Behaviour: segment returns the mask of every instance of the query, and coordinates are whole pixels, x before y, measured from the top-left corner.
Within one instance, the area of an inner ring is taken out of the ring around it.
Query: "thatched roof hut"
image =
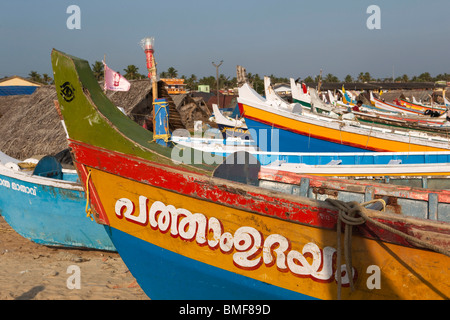
[[[3,115],[0,119],[0,150],[12,157],[22,160],[37,155],[55,154],[67,148],[66,135],[55,107],[53,101],[57,99],[55,87],[52,85],[40,86],[32,95],[21,95],[4,97],[0,97],[0,111]]]
[[[145,121],[152,118],[153,107],[152,103],[153,99],[151,82],[147,79],[141,80],[130,80],[131,85],[130,90],[125,92],[117,91],[118,92],[108,91],[106,95],[117,106],[123,108],[126,114],[133,120],[142,126]],[[169,104],[169,125],[171,130],[180,129],[185,129],[182,119],[176,108],[175,104],[165,88],[165,83],[159,80],[158,85],[158,98],[166,98]],[[147,121],[147,128],[152,131],[152,121]]]
[[[213,124],[209,120],[212,114],[203,98],[199,97],[193,97],[188,94],[181,94],[177,95],[173,95],[171,96],[180,115],[183,123],[186,129],[191,130],[194,128],[194,122],[199,120],[205,123]]]
[[[54,102],[57,98],[56,90],[54,85],[39,86],[32,95],[21,95],[0,97],[0,146],[0,150],[10,156],[21,160],[38,155],[54,155],[68,148],[65,132],[55,107]],[[123,108],[128,116],[142,126],[146,118],[151,118],[153,109],[152,102],[153,98],[150,80],[136,80],[131,82],[131,89],[127,92],[107,92],[107,95],[116,106]],[[169,103],[169,121],[171,130],[180,129],[186,129],[185,123],[190,124],[192,116],[201,115],[202,119],[206,116],[205,107],[200,103],[188,106],[181,106],[179,112],[174,102],[165,89],[165,85],[161,80],[158,84],[158,97],[167,99]]]

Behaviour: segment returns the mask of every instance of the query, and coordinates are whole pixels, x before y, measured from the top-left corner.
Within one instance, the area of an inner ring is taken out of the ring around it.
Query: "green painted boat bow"
[[[81,142],[94,146],[127,154],[163,164],[174,165],[171,156],[173,149],[162,146],[153,141],[153,134],[130,119],[119,110],[106,96],[95,78],[87,61],[64,53],[53,48],[51,55],[54,79],[60,109],[65,122],[72,123],[67,128],[69,138]],[[194,151],[188,148],[182,148],[177,151],[182,159],[185,152],[189,152],[190,164],[177,164],[179,167],[205,174],[210,175],[217,165],[195,164],[194,157]],[[74,119],[85,119],[80,122]]]

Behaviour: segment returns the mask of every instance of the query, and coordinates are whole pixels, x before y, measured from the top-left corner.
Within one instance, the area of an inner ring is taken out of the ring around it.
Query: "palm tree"
[[[99,61],[95,61],[95,62],[92,66],[92,70],[95,77],[98,81],[103,79],[104,75],[104,67],[103,63]]]
[[[327,74],[324,80],[324,82],[333,82],[331,83],[339,82],[339,79],[335,76],[334,75],[329,73],[330,74]]]
[[[42,77],[42,81],[46,84],[50,84],[54,81],[53,80],[52,78],[47,75],[49,74],[43,74]]]
[[[189,90],[195,90],[197,83],[197,76],[193,74],[190,74],[192,75],[188,78],[187,78],[183,76],[185,78],[185,82],[186,86]]]
[[[138,67],[137,67],[134,65],[128,65],[126,69],[124,69],[125,73],[124,77],[129,80],[140,79],[142,78],[142,75],[138,73]]]
[[[167,71],[167,76],[170,78],[177,78],[178,74],[178,72],[175,68],[171,67],[169,67]]]
[[[344,82],[348,83],[352,83],[353,81],[353,79],[351,75],[347,75],[344,80]]]
[[[42,79],[40,74],[39,74],[35,71],[31,71],[29,74],[30,79],[33,81],[37,82],[42,83]]]

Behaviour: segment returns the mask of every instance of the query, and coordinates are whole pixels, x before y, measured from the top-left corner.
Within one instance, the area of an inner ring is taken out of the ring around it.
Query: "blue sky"
[[[331,73],[342,79],[348,74],[355,77],[361,72],[369,72],[373,77],[382,78],[406,74],[412,76],[428,71],[434,76],[440,73],[450,73],[450,0],[419,1],[415,0],[340,0],[307,1],[299,0],[229,0],[225,1],[207,0],[171,0],[167,1],[135,0],[82,1],[70,0],[1,0],[0,5],[0,77],[15,75],[26,76],[31,70],[51,75],[50,51],[54,48],[85,59],[92,63],[102,60],[105,54],[107,64],[114,70],[122,72],[127,65],[134,64],[146,75],[145,56],[139,44],[140,39],[149,36],[155,37],[155,52],[159,73],[173,66],[180,75],[215,76],[215,68],[211,62],[224,61],[218,72],[230,77],[236,76],[236,65],[241,65],[254,74],[296,78],[317,75],[323,68],[323,74]],[[368,5],[378,5],[381,11],[381,30],[369,30],[365,24],[370,15],[366,12]],[[66,11],[69,5],[79,5],[81,12],[81,30],[69,30],[65,23],[70,15]]]

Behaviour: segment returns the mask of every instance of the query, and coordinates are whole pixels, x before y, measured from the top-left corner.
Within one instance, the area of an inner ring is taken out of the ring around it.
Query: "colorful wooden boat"
[[[353,111],[353,112],[358,120],[365,123],[371,123],[379,125],[393,126],[403,128],[408,128],[412,130],[419,130],[427,132],[432,132],[440,134],[447,134],[450,130],[450,123],[442,119],[433,118],[437,120],[433,120],[422,116],[405,116],[382,113],[369,113],[359,112]]]
[[[391,111],[399,111],[399,112],[407,114],[426,116],[425,111],[429,109],[431,110],[430,108],[426,108],[418,106],[407,105],[403,105],[399,103],[389,103],[376,98],[373,95],[371,91],[370,95],[370,99],[373,104],[378,108]],[[442,117],[443,115],[441,112],[440,116]]]
[[[298,103],[305,107],[309,109],[311,108],[311,98],[308,92],[308,90],[305,84],[296,83],[294,79],[290,78],[291,93],[292,97],[294,103]]]
[[[190,148],[199,154],[198,159],[204,153],[210,153],[221,157],[210,158],[217,164],[221,164],[234,153],[244,151],[250,153],[263,166],[284,171],[313,175],[343,177],[365,177],[369,179],[373,177],[398,177],[387,181],[404,183],[403,181],[410,179],[427,179],[440,180],[440,188],[450,188],[450,152],[397,152],[321,153],[271,152],[261,151],[252,143],[246,140],[231,140],[200,138],[185,136],[172,136],[172,141],[180,148]]]
[[[258,175],[259,179],[259,186],[265,188],[285,193],[306,197],[317,200],[325,200],[329,198],[344,201],[355,201],[360,203],[374,199],[384,199],[386,213],[397,215],[405,215],[428,220],[435,220],[450,223],[450,191],[447,184],[447,190],[443,189],[440,181],[433,181],[427,185],[425,180],[400,179],[398,184],[386,184],[383,180],[379,179],[372,181],[364,179],[342,179],[311,175],[286,171],[276,168],[262,167]]]
[[[442,189],[450,189],[450,152],[414,152],[410,153],[388,152],[336,153],[288,153],[259,151],[257,147],[244,141],[226,141],[219,139],[207,139],[172,136],[173,140],[179,148],[187,147],[200,154],[209,153],[220,157],[211,157],[211,163],[221,164],[235,152],[248,152],[261,164],[261,168],[319,176],[327,176],[345,178],[354,178],[379,181],[386,183],[401,185],[414,185],[424,187],[431,186]]]
[[[396,99],[396,104],[399,105],[424,112],[427,110],[432,111],[437,111],[441,116],[446,110],[445,106],[438,106],[440,105],[432,106],[425,106],[425,105],[407,101],[408,100],[400,99]]]
[[[239,90],[238,102],[241,112],[244,116],[253,138],[261,149],[265,151],[294,152],[337,152],[380,151],[390,152],[425,151],[440,151],[449,150],[450,146],[448,138],[444,136],[406,130],[396,130],[374,126],[363,125],[358,122],[332,119],[318,115],[302,115],[272,107],[248,85],[244,84]],[[261,144],[262,140],[268,142],[266,147]]]
[[[240,138],[248,140],[252,139],[250,133],[249,135],[248,129],[243,118],[241,119],[234,119],[224,116],[216,104],[213,104],[214,120],[218,126],[219,129],[222,133],[224,139],[231,138]]]
[[[34,242],[44,245],[95,249],[111,251],[116,250],[104,228],[86,217],[86,202],[85,193],[79,181],[77,171],[61,169],[61,165],[52,157],[46,156],[37,163],[30,166],[30,170],[19,168],[27,164],[0,153],[0,213],[8,224],[20,235]]]
[[[407,116],[398,112],[385,110],[376,107],[371,105],[362,105],[359,110],[361,111],[347,110],[353,103],[348,104],[340,103],[332,105],[328,105],[318,98],[317,94],[314,89],[310,89],[310,93],[312,104],[316,112],[334,118],[350,119],[353,115],[353,120],[354,119],[360,122],[383,126],[403,128],[408,128],[412,130],[417,130],[439,134],[447,134],[450,128],[450,125],[445,118],[427,117],[423,115],[416,115],[410,114]],[[266,93],[266,99],[269,100],[269,97]],[[341,108],[334,107],[336,105]],[[272,100],[275,97],[271,96]]]
[[[52,63],[60,108],[68,131],[69,143],[79,175],[89,190],[89,199],[98,222],[108,226],[109,233],[120,255],[145,292],[153,299],[300,299],[305,298],[334,299],[339,297],[345,299],[448,299],[450,291],[447,281],[450,259],[446,256],[449,246],[445,240],[435,252],[408,241],[402,235],[380,227],[378,223],[386,224],[417,239],[429,236],[433,245],[438,246],[436,239],[446,239],[450,231],[449,225],[444,222],[394,216],[366,208],[358,207],[369,221],[356,227],[351,246],[352,259],[346,254],[346,263],[342,261],[340,238],[336,232],[339,219],[338,204],[319,201],[272,191],[218,177],[228,169],[237,170],[231,176],[245,181],[245,175],[254,173],[248,165],[212,168],[203,164],[182,165],[170,158],[172,151],[153,142],[151,134],[124,116],[104,95],[90,69],[89,62],[52,50]]]

